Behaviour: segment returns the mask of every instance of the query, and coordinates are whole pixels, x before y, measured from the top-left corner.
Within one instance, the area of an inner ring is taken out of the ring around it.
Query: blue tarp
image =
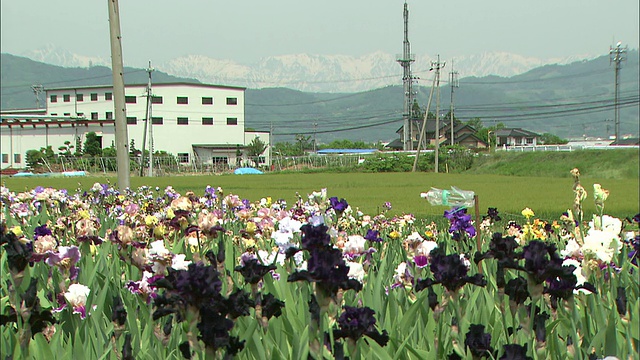
[[[239,168],[234,171],[234,174],[238,174],[242,175],[247,174],[263,174],[263,172],[257,169],[253,168],[243,167],[245,168]]]

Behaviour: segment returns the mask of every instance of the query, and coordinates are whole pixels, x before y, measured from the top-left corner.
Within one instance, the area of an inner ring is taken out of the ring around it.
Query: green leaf
[[[605,336],[605,343],[604,356],[613,356],[617,355],[617,348],[618,350],[617,341],[618,341],[617,336],[616,322],[617,320],[617,311],[611,311],[609,317],[609,322],[608,320]]]

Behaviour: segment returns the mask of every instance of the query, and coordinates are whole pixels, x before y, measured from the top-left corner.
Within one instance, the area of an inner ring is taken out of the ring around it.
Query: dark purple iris
[[[535,332],[537,342],[542,342],[546,341],[546,328],[545,323],[551,316],[545,312],[543,312],[535,315],[534,319],[533,328]]]
[[[527,345],[522,346],[517,344],[509,344],[503,346],[504,354],[498,360],[532,360],[531,357],[526,356],[527,352]]]
[[[483,332],[486,326],[478,324],[471,324],[465,338],[464,345],[468,347],[470,351],[474,358],[483,357],[489,357],[493,350],[491,346],[491,334]]]
[[[523,256],[525,260],[524,270],[529,274],[536,284],[540,284],[549,278],[561,276],[566,273],[562,265],[563,259],[557,254],[555,245],[551,244],[547,244],[541,241],[533,240],[523,248]]]
[[[444,217],[448,219],[450,223],[449,233],[453,234],[455,239],[460,239],[463,234],[467,234],[470,238],[476,235],[476,231],[474,227],[471,222],[471,216],[467,212],[466,208],[457,207],[450,210],[444,212]]]
[[[272,270],[274,270],[278,267],[272,264],[268,265],[264,265],[260,263],[257,259],[251,258],[244,261],[244,265],[240,265],[235,267],[235,271],[239,272],[244,278],[246,283],[251,284],[256,284],[268,273]]]
[[[117,324],[117,325],[122,326],[125,324],[127,316],[127,312],[121,300],[120,296],[113,297],[112,311],[112,315],[111,320]]]
[[[279,317],[282,313],[282,309],[285,305],[284,302],[276,298],[271,294],[262,294],[261,296],[262,316],[268,319],[272,317]]]
[[[34,229],[34,239],[38,239],[40,237],[48,235],[52,235],[52,233],[50,229],[48,228],[46,224],[39,226]]]
[[[349,338],[353,340],[357,340],[364,335],[368,336],[382,346],[385,346],[389,339],[389,338],[385,329],[381,334],[375,329],[376,320],[374,316],[375,315],[375,311],[367,307],[358,308],[356,307],[344,306],[344,310],[337,321],[339,328],[333,331],[335,338]]]
[[[527,280],[522,277],[519,277],[509,280],[506,285],[504,290],[505,294],[509,296],[509,300],[519,305],[523,304],[530,296],[528,288]]]
[[[250,298],[250,294],[245,291],[238,289],[227,297],[223,302],[227,312],[232,319],[242,316],[246,316],[250,314],[250,308],[255,308],[255,302]]]
[[[380,236],[380,235],[379,231],[371,229],[369,229],[364,237],[367,240],[373,242],[382,242],[383,240]]]
[[[487,218],[491,220],[493,222],[501,221],[502,220],[497,209],[498,208],[489,207],[487,211],[487,215],[486,215],[485,219]]]
[[[15,234],[11,231],[7,231],[5,225],[2,223],[0,230],[0,245],[2,245],[7,255],[7,261],[10,270],[16,273],[21,273],[27,266],[33,254],[32,246],[21,243]]]
[[[332,197],[330,198],[329,199],[331,208],[337,213],[341,213],[345,211],[347,209],[348,205],[347,201],[345,199],[341,198],[339,201],[337,197]]]
[[[200,322],[196,325],[200,332],[198,338],[204,342],[205,346],[216,351],[220,349],[227,349],[227,352],[234,350],[236,352],[243,347],[243,343],[239,342],[239,339],[232,337],[229,332],[233,328],[234,324],[230,319],[215,306],[206,305],[200,308]],[[235,349],[238,345],[239,349]]]
[[[328,233],[328,227],[324,224],[315,225],[307,224],[302,225],[300,229],[302,234],[301,242],[302,246],[302,249],[308,250],[316,247],[320,247],[329,245],[331,241],[331,237]]]
[[[577,285],[577,278],[573,273],[576,267],[572,265],[567,266],[562,266],[557,272],[555,277],[549,277],[547,280],[547,286],[544,290],[544,293],[550,294],[551,304],[554,309],[557,307],[557,300],[560,299],[569,300],[573,295],[573,291],[579,289],[584,289],[592,292],[596,292],[595,287],[591,284],[586,282],[581,285]]]
[[[154,282],[153,285],[160,288],[163,287],[174,291],[186,303],[197,307],[201,305],[212,301],[219,298],[222,285],[218,271],[210,265],[205,265],[201,263],[190,263],[187,270],[175,270],[171,268],[168,269],[168,275],[163,279]]]
[[[638,260],[640,257],[640,235],[636,235],[635,238],[630,241],[631,244],[633,248],[629,253],[628,256],[632,264],[638,266]]]
[[[625,316],[627,311],[627,301],[626,292],[624,287],[619,286],[617,288],[616,307],[618,312],[620,316]]]
[[[459,254],[443,255],[441,248],[435,248],[430,254],[431,263],[430,269],[434,277],[434,280],[428,278],[417,282],[415,288],[419,291],[436,284],[440,284],[453,293],[463,286],[468,283],[480,286],[486,286],[486,281],[481,273],[473,276],[467,276],[468,270],[466,265],[461,259]]]

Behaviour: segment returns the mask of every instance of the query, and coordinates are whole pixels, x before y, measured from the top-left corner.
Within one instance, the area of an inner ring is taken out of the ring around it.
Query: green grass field
[[[182,194],[190,190],[201,195],[206,186],[222,187],[226,194],[233,193],[252,201],[268,196],[277,199],[284,199],[289,203],[295,202],[297,192],[304,197],[313,191],[327,188],[328,195],[346,199],[353,207],[357,207],[366,214],[377,214],[387,200],[393,205],[392,214],[411,213],[420,218],[428,218],[441,215],[446,207],[432,206],[424,199],[420,198],[420,193],[428,191],[432,187],[447,189],[451,186],[473,191],[478,195],[481,214],[486,213],[487,207],[497,207],[502,214],[517,218],[525,207],[532,208],[538,217],[549,219],[557,219],[561,213],[571,207],[573,196],[572,190],[573,180],[569,178],[557,178],[487,175],[416,173],[326,173],[306,174],[291,174],[188,176],[178,176],[149,178],[131,177],[131,186],[135,188],[144,185],[163,188],[170,185]],[[590,216],[595,210],[592,194],[594,183],[599,183],[611,193],[605,204],[605,213],[619,217],[632,216],[639,212],[639,179],[626,179],[586,178],[581,182],[590,195],[584,203],[585,216]],[[19,192],[32,189],[37,186],[65,188],[71,192],[77,189],[88,189],[96,182],[115,184],[116,179],[111,177],[57,178],[3,178],[2,183],[12,191]]]

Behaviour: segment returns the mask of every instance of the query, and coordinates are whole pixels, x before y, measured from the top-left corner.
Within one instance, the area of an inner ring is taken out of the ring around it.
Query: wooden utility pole
[[[439,173],[439,139],[440,135],[439,128],[439,117],[440,89],[440,69],[444,68],[446,63],[442,63],[441,64],[439,54],[435,63],[432,62],[432,66],[436,71],[436,114],[435,143],[435,173]]]
[[[115,137],[118,187],[121,192],[130,187],[129,150],[126,116],[125,93],[123,73],[123,65],[120,26],[118,0],[107,0],[109,9],[110,42],[111,46],[112,69],[115,121]]]

